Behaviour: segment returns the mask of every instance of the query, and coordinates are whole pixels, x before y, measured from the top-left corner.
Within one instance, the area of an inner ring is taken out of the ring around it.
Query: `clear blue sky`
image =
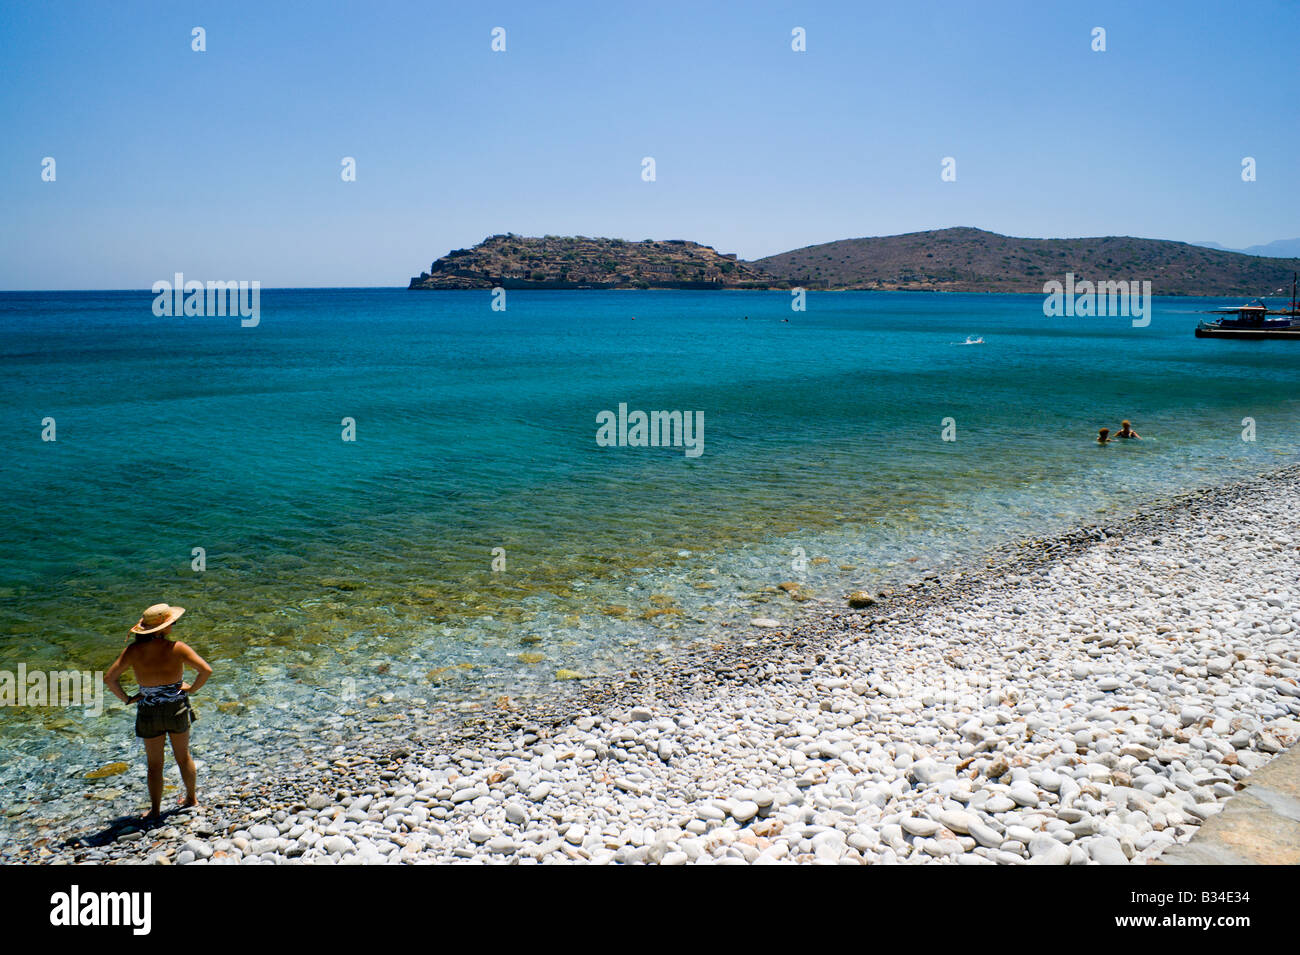
[[[6,0],[0,12],[0,288],[142,288],[179,270],[196,279],[258,279],[265,286],[401,285],[440,255],[498,232],[694,239],[749,258],[839,238],[969,225],[1022,236],[1134,235],[1241,246],[1300,235],[1300,4],[1287,0],[1260,2],[1014,2],[634,3],[23,2]],[[957,182],[940,182],[940,159],[957,159]],[[1243,156],[1257,158],[1258,181],[1240,181]],[[657,182],[641,181],[641,157],[656,158]],[[489,49],[494,26],[507,28],[506,53]],[[340,181],[344,156],[357,159],[357,182]],[[206,28],[206,53],[190,50],[192,27]],[[1107,29],[1107,53],[1089,47],[1094,26]],[[807,52],[789,48],[794,26],[807,30]],[[57,160],[55,183],[40,180],[45,156]]]

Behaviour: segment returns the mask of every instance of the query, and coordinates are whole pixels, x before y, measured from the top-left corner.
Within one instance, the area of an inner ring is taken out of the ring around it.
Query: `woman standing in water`
[[[151,808],[145,819],[159,816],[163,783],[164,733],[170,737],[173,753],[181,773],[186,792],[180,801],[181,806],[196,806],[196,769],[189,751],[188,738],[190,726],[198,718],[189,703],[189,694],[200,688],[212,673],[212,667],[185,643],[168,639],[171,627],[186,610],[163,603],[148,607],[130,632],[137,635],[135,641],[124,649],[105,675],[105,683],[113,694],[127,704],[137,703],[135,732],[144,742],[147,759],[147,776]],[[126,670],[133,670],[140,692],[129,698],[121,688],[119,679]],[[193,684],[184,682],[184,670],[187,665],[198,673]]]

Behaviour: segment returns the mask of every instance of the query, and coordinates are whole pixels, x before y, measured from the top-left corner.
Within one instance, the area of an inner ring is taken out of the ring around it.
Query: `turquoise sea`
[[[1219,300],[1157,299],[1150,326],[1135,329],[1128,318],[1045,318],[1041,296],[811,292],[803,313],[781,292],[509,292],[506,311],[492,311],[490,293],[368,290],[263,290],[259,325],[244,329],[237,318],[155,318],[150,292],[0,293],[0,650],[0,669],[106,669],[142,608],[160,600],[189,608],[177,631],[217,668],[200,698],[195,748],[214,767],[222,756],[202,743],[366,704],[461,710],[552,691],[558,669],[599,677],[640,665],[684,641],[753,638],[752,617],[795,618],[801,605],[777,585],[795,581],[805,596],[838,602],[851,589],[878,589],[974,556],[996,542],[1123,514],[1159,495],[1295,462],[1300,434],[1300,352],[1292,343],[1196,341],[1191,328]],[[137,760],[128,717],[114,701],[102,717],[46,707],[0,710],[1,778],[19,811],[85,786],[80,774],[111,759]],[[690,458],[679,448],[599,447],[596,415],[626,407],[702,413],[704,453]],[[1128,417],[1145,440],[1099,448],[1095,431]],[[42,441],[44,419],[55,419],[56,441]],[[343,418],[355,420],[355,441],[343,441]],[[191,569],[200,546],[207,569]]]

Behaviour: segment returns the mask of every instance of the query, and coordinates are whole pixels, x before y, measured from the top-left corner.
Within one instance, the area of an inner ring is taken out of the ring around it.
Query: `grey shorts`
[[[199,717],[186,697],[177,701],[153,705],[137,704],[135,734],[142,739],[152,739],[167,733],[185,733]]]

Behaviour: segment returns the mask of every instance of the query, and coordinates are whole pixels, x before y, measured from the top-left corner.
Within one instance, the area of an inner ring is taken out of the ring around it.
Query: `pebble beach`
[[[1003,547],[976,565],[868,599],[809,606],[796,627],[761,619],[734,642],[684,652],[665,667],[587,686],[562,699],[452,727],[385,726],[359,732],[296,773],[265,766],[237,781],[201,777],[201,809],[170,814],[154,828],[123,827],[106,838],[88,830],[41,846],[5,845],[7,861],[164,864],[565,863],[702,864],[1143,864],[1192,837],[1247,777],[1300,738],[1300,466],[1253,480],[1202,490],[1162,502],[1125,521]]]

